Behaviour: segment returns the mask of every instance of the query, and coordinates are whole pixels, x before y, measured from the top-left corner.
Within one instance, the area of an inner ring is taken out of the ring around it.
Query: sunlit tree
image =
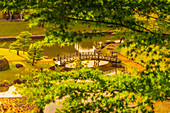
[[[61,111],[68,112],[94,111],[99,109],[99,112],[127,112],[131,111],[138,112],[153,112],[153,100],[157,101],[158,100],[165,101],[170,95],[170,83],[169,64],[167,59],[169,59],[170,25],[170,0],[101,0],[63,0],[65,1],[57,0],[23,0],[25,1],[17,0],[14,1],[10,0],[2,0],[3,5],[2,6],[3,11],[19,11],[24,13],[24,20],[30,22],[30,26],[37,25],[42,27],[46,26],[45,42],[54,44],[57,43],[64,45],[76,42],[77,40],[81,41],[82,38],[89,38],[96,34],[96,27],[89,36],[88,31],[75,30],[75,31],[70,30],[74,25],[81,24],[85,25],[111,29],[115,31],[120,29],[124,29],[122,33],[126,40],[123,46],[129,48],[132,44],[136,44],[128,50],[127,55],[130,56],[136,56],[145,52],[147,56],[159,55],[162,57],[154,58],[148,60],[142,59],[141,62],[144,66],[145,71],[133,73],[133,76],[126,74],[116,77],[111,76],[102,78],[103,74],[97,74],[92,70],[82,73],[81,70],[74,72],[57,73],[53,74],[49,73],[40,73],[36,75],[42,79],[35,80],[33,86],[32,84],[22,85],[24,91],[25,89],[29,90],[35,88],[32,94],[41,97],[35,104],[37,104],[42,108],[48,103],[52,102],[56,96],[60,98],[70,94],[70,98],[66,100]],[[77,85],[77,79],[90,79],[94,82],[90,83],[83,82]],[[165,62],[166,68],[162,70],[160,67],[160,62]],[[48,90],[42,89],[45,87],[51,88],[51,93],[45,92]],[[135,107],[129,107],[129,103],[137,103]],[[83,103],[84,100],[88,100],[90,97],[92,101]],[[158,47],[157,51],[154,51],[154,47]],[[29,94],[26,95],[33,98],[36,96],[30,96]],[[68,82],[71,78],[74,81]],[[106,93],[108,97],[102,95]],[[149,105],[151,109],[146,109]],[[25,94],[21,90],[21,94]],[[152,44],[152,47],[148,46]],[[52,77],[56,76],[56,78]]]

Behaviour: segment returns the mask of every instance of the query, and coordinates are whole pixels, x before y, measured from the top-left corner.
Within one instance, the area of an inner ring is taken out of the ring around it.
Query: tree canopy
[[[68,94],[72,97],[66,101],[68,102],[63,109],[63,111],[68,112],[78,110],[91,110],[93,111],[97,109],[101,110],[103,112],[111,111],[122,112],[128,112],[133,109],[135,111],[141,110],[143,112],[153,112],[153,105],[152,100],[166,100],[170,93],[170,79],[169,52],[170,44],[169,46],[170,38],[170,0],[87,0],[33,0],[2,0],[0,5],[2,10],[13,12],[15,11],[24,13],[24,20],[30,22],[30,27],[36,25],[47,28],[44,42],[47,43],[71,44],[77,41],[81,41],[82,39],[91,37],[97,33],[95,28],[89,36],[88,31],[79,31],[81,30],[74,31],[70,30],[75,24],[82,24],[90,26],[97,26],[108,29],[114,30],[116,34],[115,36],[124,36],[126,40],[123,46],[130,47],[130,49],[126,54],[130,56],[136,56],[142,53],[146,53],[146,56],[151,58],[148,60],[142,58],[140,64],[144,64],[144,71],[132,73],[133,77],[125,73],[123,75],[116,77],[107,77],[96,70],[80,69],[80,70],[62,73],[55,73],[47,72],[39,73],[31,84],[27,81],[26,85],[20,86],[22,90],[21,93],[27,90],[34,89],[31,94],[33,99],[35,97],[39,98],[36,103],[41,103],[38,107],[43,108],[48,103],[52,102],[54,99],[54,95],[61,97],[63,97]],[[86,83],[84,82],[77,85],[77,79],[88,79],[86,78],[92,79],[93,83]],[[136,107],[129,108],[127,103],[131,102],[137,102],[137,110]],[[86,104],[82,104],[82,99],[87,100],[88,97],[94,101]],[[54,90],[54,92],[50,94],[45,89]],[[108,93],[112,95],[106,96],[102,96],[102,93]],[[161,66],[160,62],[166,62],[165,66]],[[148,111],[147,106],[150,106],[152,109]],[[98,103],[94,100],[101,97],[98,101]],[[151,56],[158,55],[155,59]],[[95,96],[89,96],[92,92]],[[120,32],[116,31],[120,29],[122,30]],[[69,79],[75,79],[69,82]],[[40,96],[46,94],[48,94],[47,96]],[[58,91],[54,89],[58,87]],[[113,91],[117,90],[117,92]]]
[[[25,20],[31,22],[31,25],[37,25],[42,26],[46,25],[47,29],[46,37],[51,36],[54,38],[48,38],[49,41],[56,41],[60,43],[67,42],[74,42],[74,41],[82,38],[83,37],[87,39],[88,35],[83,35],[82,37],[82,32],[78,31],[70,32],[68,30],[71,26],[79,23],[83,24],[101,26],[112,29],[121,28],[125,28],[131,30],[132,34],[137,33],[142,33],[147,34],[158,35],[156,39],[151,43],[161,43],[166,39],[161,36],[166,36],[169,32],[169,26],[170,22],[169,18],[170,2],[169,0],[158,0],[154,1],[150,0],[88,0],[90,1],[82,0],[81,1],[75,0],[63,0],[65,1],[59,0],[23,0],[25,1],[17,0],[2,0],[2,9],[5,11],[9,11],[13,12],[16,11],[23,12]],[[154,25],[155,23],[159,24],[156,29],[150,29],[150,24]],[[151,23],[147,23],[142,19],[148,19],[152,20]],[[147,38],[145,38],[146,41],[151,42],[150,39],[154,37]],[[94,31],[95,34],[95,28]],[[168,39],[169,42],[169,38]]]

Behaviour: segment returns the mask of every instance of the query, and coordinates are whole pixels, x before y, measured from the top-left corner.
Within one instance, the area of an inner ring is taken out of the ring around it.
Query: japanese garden
[[[66,113],[141,113],[170,113],[170,0],[1,0],[0,3],[0,113]]]

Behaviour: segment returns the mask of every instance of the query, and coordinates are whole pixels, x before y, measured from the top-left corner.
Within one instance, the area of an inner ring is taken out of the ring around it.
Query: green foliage
[[[27,31],[22,31],[24,32],[20,32],[22,33],[20,34],[16,37],[16,41],[10,44],[9,49],[12,50],[16,50],[17,51],[17,55],[19,55],[19,51],[22,50],[23,50],[23,53],[25,48],[25,47],[29,47],[30,44],[32,39],[31,38],[32,35]]]
[[[16,42],[11,43],[9,47],[10,50],[16,50],[17,51],[17,55],[19,55],[19,52],[22,48],[22,44],[18,41],[14,41]]]
[[[23,53],[25,48],[25,47],[29,47],[29,46],[32,41],[31,42],[32,38],[31,40],[32,34],[27,31],[22,31],[24,32],[20,32],[22,33],[17,36],[16,37],[17,41],[22,44],[22,45]]]
[[[114,30],[117,29],[124,28],[127,30],[123,34],[126,36],[131,34],[138,33],[142,33],[149,34],[147,33],[156,34],[160,34],[167,35],[168,33],[169,19],[168,21],[169,15],[168,10],[170,1],[165,1],[159,0],[154,2],[149,0],[140,0],[142,1],[135,0],[131,1],[123,0],[122,1],[118,0],[109,0],[105,1],[103,0],[97,1],[99,0],[81,1],[77,2],[77,0],[55,1],[54,0],[44,1],[39,0],[35,1],[34,0],[28,1],[24,1],[16,0],[14,1],[2,0],[3,5],[2,7],[3,11],[9,11],[13,12],[15,11],[19,11],[24,13],[24,21],[31,21],[30,26],[38,26],[42,27],[46,26],[46,37],[50,43],[50,41],[65,44],[71,43],[77,41],[75,40],[81,41],[80,37],[81,38],[89,38],[92,36],[96,35],[96,29],[94,28],[91,35],[87,32],[81,33],[83,32],[79,30],[73,31],[68,31],[74,26],[81,23],[90,26],[100,26]],[[159,28],[164,28],[160,30]]]
[[[146,110],[146,112],[153,111],[153,105],[152,100],[164,100],[166,94],[169,89],[167,86],[168,81],[163,80],[169,76],[166,72],[161,72],[162,74],[158,76],[151,75],[144,76],[144,74],[138,75],[135,73],[133,73],[134,77],[128,74],[123,74],[120,76],[104,76],[103,72],[97,69],[95,70],[83,67],[82,68],[78,68],[68,72],[52,72],[48,70],[44,70],[43,72],[38,72],[34,73],[34,77],[30,78],[24,75],[22,79],[27,79],[27,82],[25,84],[17,85],[18,90],[20,94],[25,97],[29,96],[28,102],[32,104],[37,105],[39,109],[44,107],[51,102],[56,101],[54,100],[59,99],[66,98],[62,102],[62,108],[57,110],[60,112],[83,112],[89,111],[110,112],[137,112],[141,111]],[[137,107],[131,107],[131,103],[132,104]],[[146,109],[151,106],[151,109]]]
[[[6,44],[6,42],[5,42],[1,45],[0,46],[0,47],[4,47]]]
[[[43,53],[43,49],[41,48],[42,46],[38,43],[33,43],[35,44],[31,44],[28,51],[27,52],[28,56],[28,60],[31,62],[32,66],[38,61],[42,60]]]
[[[21,88],[20,93],[25,96],[29,96],[30,99],[38,98],[31,102],[42,108],[55,99],[55,97],[61,98],[67,95],[71,96],[63,104],[62,112],[85,112],[90,111],[109,112],[113,111],[120,112],[153,112],[153,105],[152,100],[165,100],[169,96],[170,88],[169,90],[170,83],[168,62],[169,56],[169,51],[167,51],[170,47],[168,42],[170,42],[169,20],[170,16],[169,12],[170,4],[170,0],[155,0],[157,1],[147,0],[92,0],[87,1],[85,0],[67,0],[63,1],[59,0],[31,0],[27,1],[15,0],[11,1],[7,0],[2,0],[3,5],[2,6],[3,11],[12,11],[10,12],[18,11],[23,12],[25,21],[31,21],[30,26],[36,25],[43,27],[46,25],[46,35],[44,43],[51,45],[57,42],[62,45],[71,44],[77,41],[80,42],[82,38],[91,38],[92,36],[96,36],[96,30],[95,28],[89,36],[89,32],[83,32],[79,30],[73,31],[69,31],[69,29],[79,23],[91,26],[100,26],[117,30],[122,29],[116,36],[121,38],[125,37],[125,42],[124,47],[129,47],[135,44],[131,49],[127,51],[127,55],[136,57],[143,53],[153,59],[145,61],[144,59],[140,61],[144,65],[145,71],[131,74],[135,76],[129,76],[128,74],[124,74],[117,77],[109,76],[103,76],[101,71],[84,68],[80,65],[79,69],[68,72],[58,73],[53,73],[46,70],[42,73],[36,73],[34,79],[27,79],[33,82],[28,83],[17,86]],[[33,44],[30,48],[30,53],[29,57],[34,61],[35,55],[32,55],[35,53]],[[161,61],[165,62],[166,68],[162,69],[160,62]],[[137,104],[137,107],[128,107],[129,103],[133,103]],[[162,57],[154,59],[151,57],[158,54]],[[89,79],[93,82],[85,82],[84,79]],[[145,107],[150,105],[151,109],[150,111]],[[78,83],[78,79],[83,80]],[[106,96],[102,95],[107,92]],[[156,46],[159,48],[155,50]]]

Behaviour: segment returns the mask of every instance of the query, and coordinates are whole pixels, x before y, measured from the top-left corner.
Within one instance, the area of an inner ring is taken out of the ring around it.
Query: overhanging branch
[[[130,27],[129,27],[126,25],[122,23],[118,23],[108,22],[97,20],[90,20],[80,19],[68,17],[68,19],[75,20],[88,22],[101,23],[111,25],[116,25],[127,28],[140,33],[144,33],[142,32],[155,34],[157,33],[153,32],[146,28],[136,24],[134,25],[136,26],[146,30],[150,32],[148,32],[140,30]],[[169,35],[167,34],[162,34],[165,35]]]

